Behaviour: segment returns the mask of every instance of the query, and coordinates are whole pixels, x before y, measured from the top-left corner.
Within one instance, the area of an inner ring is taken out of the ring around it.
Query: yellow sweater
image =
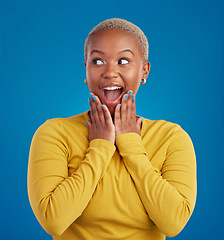
[[[179,125],[161,120],[155,121],[144,119],[141,131],[141,137],[135,133],[122,134],[116,137],[116,146],[107,140],[99,139],[88,141],[88,128],[84,120],[89,120],[88,112],[68,118],[60,118],[48,120],[36,131],[31,144],[28,171],[28,191],[31,205],[35,215],[42,226],[48,233],[52,235],[54,240],[74,240],[78,239],[103,240],[107,239],[138,240],[151,239],[156,240],[165,239],[165,235],[171,237],[179,233],[184,227],[193,211],[196,199],[196,163],[193,145],[188,135]]]

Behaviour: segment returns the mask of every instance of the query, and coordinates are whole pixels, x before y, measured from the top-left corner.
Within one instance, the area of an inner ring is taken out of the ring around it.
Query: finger
[[[136,123],[137,127],[139,130],[140,132],[141,130],[142,123],[143,121],[143,117],[139,117],[138,119],[137,117]]]
[[[104,109],[103,109],[104,107],[101,102],[99,98],[97,97],[99,96],[94,95],[95,97],[94,103],[95,103],[96,108],[99,121],[100,124],[105,123]]]
[[[127,104],[128,94],[124,94],[124,96],[122,98],[121,106],[121,110],[120,112],[121,116],[120,118],[122,122],[123,123],[127,121]]]
[[[90,117],[92,120],[92,115],[91,117],[92,113],[92,104],[91,100],[92,102],[91,97],[90,98],[89,96],[88,101],[90,108]]]
[[[107,126],[113,125],[113,121],[109,110],[107,106],[106,105],[102,105],[102,106],[104,113],[105,122]]]
[[[92,124],[90,120],[86,120],[86,122],[85,120],[86,124],[88,127],[89,129],[92,125]]]
[[[135,95],[134,94],[130,97],[132,98],[131,111],[131,118],[134,119],[136,118],[136,112],[135,99]]]
[[[88,101],[90,108],[90,115],[92,111],[92,109],[91,111],[92,107],[92,98],[90,97],[89,96]]]
[[[128,91],[127,106],[127,120],[130,121],[132,117],[132,91],[130,90]]]
[[[95,104],[96,97],[92,94],[91,93],[90,102],[90,108],[91,118],[92,124],[96,125],[99,123],[98,112],[97,114],[96,103]]]
[[[114,117],[114,121],[115,125],[119,124],[119,123],[121,120],[121,104],[118,104],[115,109]]]
[[[85,122],[86,122],[88,130],[88,137],[89,143],[92,139],[92,129],[91,131],[92,127],[92,124],[90,120],[86,120]]]

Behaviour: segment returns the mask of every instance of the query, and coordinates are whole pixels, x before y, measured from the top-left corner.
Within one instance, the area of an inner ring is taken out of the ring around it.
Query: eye
[[[125,58],[121,58],[118,62],[118,64],[120,64],[124,65],[129,63],[129,60]]]
[[[93,64],[98,65],[102,65],[103,63],[103,61],[99,59],[95,59],[91,62],[93,62]]]

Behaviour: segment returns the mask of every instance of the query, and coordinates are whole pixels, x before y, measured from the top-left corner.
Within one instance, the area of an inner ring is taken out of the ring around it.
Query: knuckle
[[[103,113],[101,109],[97,109],[98,115],[101,116],[103,115]]]
[[[116,115],[115,114],[115,119],[119,120],[120,118],[120,116]]]
[[[107,121],[110,119],[109,116],[106,115],[105,118],[106,122]]]
[[[99,102],[97,101],[95,101],[95,105],[98,107],[99,106]]]

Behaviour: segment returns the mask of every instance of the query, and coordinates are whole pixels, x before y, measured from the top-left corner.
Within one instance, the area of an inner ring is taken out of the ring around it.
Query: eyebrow
[[[102,54],[104,54],[104,53],[98,50],[92,50],[90,54],[90,55],[94,53],[94,52]]]
[[[129,52],[134,55],[133,51],[129,49],[126,49],[119,52],[120,53]],[[96,53],[103,54],[104,54],[104,53],[98,50],[92,50],[90,54],[90,55],[96,52]]]
[[[133,51],[129,49],[126,49],[121,51],[118,53],[129,52],[134,55]]]

